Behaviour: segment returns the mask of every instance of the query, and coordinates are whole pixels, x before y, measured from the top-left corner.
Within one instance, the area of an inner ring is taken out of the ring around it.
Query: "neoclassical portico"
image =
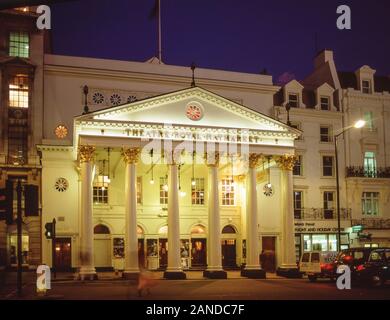
[[[221,250],[221,230],[230,219],[231,209],[221,202],[221,183],[229,176],[232,181],[239,177],[242,184],[236,212],[242,245],[237,253],[245,265],[242,271],[243,276],[254,278],[265,278],[265,273],[261,268],[259,258],[262,233],[272,233],[279,240],[280,256],[278,266],[282,272],[296,269],[294,257],[294,235],[291,169],[294,162],[294,140],[301,132],[282,123],[198,87],[194,87],[173,93],[75,117],[73,158],[78,160],[81,174],[80,201],[79,255],[80,278],[96,278],[94,259],[94,221],[109,219],[110,214],[95,216],[92,200],[93,185],[94,155],[108,148],[114,153],[121,154],[116,164],[114,181],[121,180],[121,185],[116,184],[118,192],[124,194],[122,203],[112,217],[123,222],[124,242],[124,278],[135,278],[139,272],[139,264],[137,230],[140,224],[140,213],[144,226],[148,229],[147,221],[158,220],[167,224],[167,266],[163,276],[169,279],[185,279],[182,238],[184,233],[183,223],[189,224],[188,206],[183,206],[180,188],[184,181],[180,174],[183,167],[189,169],[196,153],[196,167],[204,168],[205,198],[203,206],[196,208],[197,212],[204,212],[207,217],[204,221],[200,218],[194,220],[205,226],[207,241],[207,255],[204,276],[211,278],[227,278],[223,266],[223,254]],[[156,207],[149,207],[145,203],[140,210],[137,200],[137,176],[149,174],[154,168],[166,173],[167,188],[166,215],[155,214]],[[265,164],[281,178],[274,196],[270,201],[264,198],[262,187],[266,180]],[[152,165],[145,162],[152,149],[157,160]],[[268,227],[267,215],[275,221],[276,225]],[[280,226],[275,216],[280,216]]]

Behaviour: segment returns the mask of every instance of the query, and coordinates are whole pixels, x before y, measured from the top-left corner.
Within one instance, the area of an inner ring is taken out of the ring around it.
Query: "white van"
[[[328,278],[332,280],[336,278],[336,273],[335,266],[333,262],[337,255],[336,251],[313,251],[309,252],[304,252],[300,260],[299,267],[300,272],[306,274],[309,280],[313,282],[317,280],[317,278]]]

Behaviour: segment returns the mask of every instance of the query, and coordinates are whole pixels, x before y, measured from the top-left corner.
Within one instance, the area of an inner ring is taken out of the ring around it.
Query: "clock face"
[[[187,104],[186,109],[186,115],[190,120],[197,121],[201,119],[202,119],[203,115],[204,115],[203,108],[199,103],[195,102],[190,102],[192,103]]]

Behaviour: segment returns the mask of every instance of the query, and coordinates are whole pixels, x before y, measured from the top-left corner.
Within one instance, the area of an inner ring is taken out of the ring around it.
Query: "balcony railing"
[[[356,219],[352,220],[352,226],[356,225],[360,225],[363,226],[363,229],[390,229],[390,219],[380,219],[370,218],[366,219],[364,218],[362,219]]]
[[[294,209],[294,218],[297,220],[333,220],[337,219],[337,213],[336,209],[311,208],[303,208],[301,209]],[[340,209],[340,216],[341,220],[349,220],[351,217],[351,209],[341,208]]]
[[[364,167],[360,166],[351,166],[346,168],[346,177],[353,177],[374,178],[390,178],[390,167],[381,168],[369,169],[365,169]]]

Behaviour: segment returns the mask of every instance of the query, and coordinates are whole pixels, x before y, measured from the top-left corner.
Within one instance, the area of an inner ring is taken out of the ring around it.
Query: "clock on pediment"
[[[187,104],[186,107],[185,111],[186,115],[190,120],[197,121],[201,120],[204,114],[204,110],[202,105],[199,103],[194,101]]]

